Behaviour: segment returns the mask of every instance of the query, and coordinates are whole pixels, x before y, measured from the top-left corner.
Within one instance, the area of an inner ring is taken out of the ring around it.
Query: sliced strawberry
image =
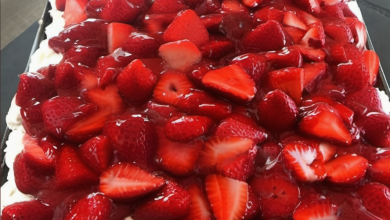
[[[277,69],[289,67],[302,67],[302,61],[303,61],[300,51],[292,47],[286,47],[282,49],[284,50],[279,51],[275,51],[267,52],[265,55],[269,62]]]
[[[164,104],[170,104],[175,106],[178,104],[179,98],[185,94],[189,93],[191,88],[195,88],[194,87],[190,80],[186,76],[186,75],[178,72],[168,71],[161,75],[153,92],[153,97],[158,101]]]
[[[361,128],[361,133],[364,139],[371,144],[377,147],[386,147],[390,146],[390,118],[387,114],[374,112],[368,114],[361,118],[357,121],[357,125]]]
[[[131,22],[135,19],[140,12],[144,9],[146,2],[142,0],[134,0],[130,2],[127,0],[108,0],[106,4],[102,7],[100,14],[100,17],[105,20],[112,22],[130,23]]]
[[[334,76],[334,81],[339,84],[344,86],[347,91],[350,92],[356,91],[360,90],[369,85],[370,75],[364,63],[360,63],[357,61],[337,65],[337,70],[335,75]]]
[[[265,0],[242,0],[242,2],[245,6],[254,8],[255,7],[256,7],[264,1]]]
[[[214,123],[210,118],[203,116],[183,116],[179,118],[173,118],[169,120],[166,124],[164,128],[164,133],[166,138],[173,141],[184,142],[188,142],[208,133],[208,131],[212,128]]]
[[[142,167],[148,167],[152,165],[152,161],[157,147],[157,136],[153,124],[145,118],[139,115],[129,115],[125,116],[122,116],[114,120],[108,120],[104,129],[104,133],[108,138],[114,149],[118,150],[121,155],[125,157],[128,161],[133,162]]]
[[[182,71],[186,70],[191,66],[201,61],[202,55],[198,48],[195,44],[190,41],[186,40],[179,40],[181,41],[172,42],[161,45],[159,49],[159,54],[162,59],[168,63],[171,68]]]
[[[164,32],[163,37],[166,42],[170,42],[175,41],[187,39],[196,45],[200,46],[206,43],[209,39],[209,35],[201,20],[196,14],[193,10],[184,10],[186,11],[179,12],[176,17],[173,21]]]
[[[249,118],[243,115],[239,114],[235,114],[221,121],[216,127],[213,132],[213,136],[226,137],[235,137],[248,138],[252,140],[257,144],[263,142],[267,137],[266,131],[262,128],[256,124],[256,122]]]
[[[338,219],[337,216],[337,207],[330,202],[331,201],[324,199],[320,199],[322,200],[313,200],[315,201],[301,203],[294,212],[293,217],[296,220],[300,220],[321,219],[330,219],[328,220],[334,219],[334,220]]]
[[[323,11],[321,12],[319,16],[324,17],[330,17],[337,18],[343,20],[345,20],[345,16],[344,15],[341,6],[340,8],[339,0],[326,0],[323,2],[325,3],[322,7]],[[329,1],[329,3],[325,2],[325,1]]]
[[[134,219],[153,220],[158,219],[162,220],[179,219],[186,216],[189,210],[191,203],[190,197],[187,191],[180,186],[176,183],[171,181],[167,181],[166,185],[161,189],[156,194],[145,199],[140,202],[137,206],[132,216]]]
[[[215,69],[214,67],[215,63],[213,62],[206,61],[198,64],[193,65],[187,72],[187,77],[199,88],[204,89],[205,87],[202,82],[204,75],[211,70]]]
[[[285,25],[295,27],[303,30],[307,30],[308,29],[306,25],[295,13],[287,11],[284,16],[283,23]]]
[[[326,53],[325,52],[323,49],[315,49],[308,47],[307,47],[300,45],[294,45],[293,47],[297,48],[300,52],[304,59],[308,61],[320,62],[325,60]]]
[[[390,185],[390,157],[382,157],[374,162],[369,169],[369,172],[373,180],[383,184],[389,187]]]
[[[146,68],[142,61],[138,59],[133,61],[119,74],[117,79],[118,91],[121,96],[126,102],[130,104],[141,105],[145,103],[151,96],[154,88],[157,82],[157,77],[150,69]]]
[[[206,29],[208,29],[208,31],[219,32],[219,27],[223,19],[223,15],[221,14],[212,14],[208,15],[205,15],[201,16],[201,19]]]
[[[326,162],[333,158],[334,156],[337,152],[338,147],[335,145],[331,144],[327,142],[321,142],[318,148],[319,150],[323,156],[323,162]]]
[[[184,219],[182,220],[191,220],[195,219],[204,220],[210,220],[212,216],[211,209],[210,205],[206,196],[203,191],[204,190],[201,185],[201,184],[196,181],[187,186],[186,189],[189,194],[191,201],[191,205],[188,213]]]
[[[32,136],[36,136],[40,137],[45,135],[47,132],[44,126],[42,114],[42,104],[44,104],[40,102],[36,102],[31,105],[32,106],[26,107],[24,107],[20,108],[20,110],[21,122],[26,133]]]
[[[256,195],[251,188],[251,186],[248,186],[248,199],[246,207],[245,214],[243,218],[245,220],[254,219],[260,212],[260,203]]]
[[[364,63],[368,70],[369,74],[369,83],[370,85],[374,85],[376,82],[377,77],[379,68],[379,62],[380,64],[379,58],[375,51],[370,50],[366,50],[363,52],[364,62]]]
[[[56,70],[54,79],[55,87],[58,93],[63,96],[68,95],[78,95],[78,88],[82,80],[83,76],[81,71],[78,70],[82,69],[76,64],[69,62],[64,62],[60,64],[59,64]]]
[[[122,200],[134,198],[153,192],[161,188],[165,183],[164,179],[151,174],[137,166],[131,164],[125,163],[120,163],[122,164],[117,164],[111,167],[102,173],[100,177],[100,183],[99,187],[100,191],[110,198],[116,200]]]
[[[44,184],[44,176],[35,170],[32,169],[27,163],[25,156],[22,154],[18,154],[15,159],[14,163],[13,163],[15,182],[16,185],[18,190],[23,193],[28,194],[32,194],[37,192],[43,188],[45,187]]]
[[[390,199],[388,196],[390,193],[390,189],[387,187],[381,184],[373,182],[374,183],[368,183],[358,189],[358,193],[361,199],[363,204],[367,210],[378,216],[382,218],[388,218],[389,215],[390,217],[390,210],[387,208],[390,207]]]
[[[247,33],[251,32],[253,28],[255,28],[256,25],[251,16],[247,12],[243,11],[242,12],[226,13],[223,14],[223,18],[219,28],[219,31],[223,33],[227,38],[232,40],[235,41],[241,41],[241,40]],[[241,4],[236,4],[239,8],[235,8],[239,10],[243,7],[242,6]]]
[[[81,142],[85,141],[101,132],[106,123],[107,118],[112,115],[119,115],[124,111],[125,107],[123,101],[119,95],[117,87],[113,85],[107,87],[103,90],[99,88],[85,92],[86,100],[96,104],[99,108],[95,113],[73,124],[66,133],[66,137],[70,140],[76,142]]]
[[[199,172],[203,173],[207,173],[212,172],[215,170],[219,173],[228,177],[237,179],[242,180],[246,180],[250,176],[253,171],[254,165],[254,158],[257,150],[253,141],[249,139],[236,137],[210,137],[201,152],[198,161],[198,168]]]
[[[194,90],[179,97],[179,101],[177,103],[177,108],[182,111],[188,114],[195,115],[201,115],[206,116],[216,121],[221,120],[229,116],[232,111],[232,106],[230,103],[214,98],[204,91]]]
[[[263,97],[262,101],[258,104],[258,115],[261,126],[262,124],[266,128],[274,132],[279,132],[288,130],[293,128],[296,123],[297,119],[298,111],[297,107],[295,103],[288,95],[283,92],[279,90],[274,90]]]
[[[90,67],[94,67],[96,64],[96,60],[100,57],[99,50],[95,47],[85,46],[79,45],[75,45],[67,51],[64,59],[68,60],[66,61],[81,64]]]
[[[256,157],[255,166],[256,164],[256,171],[260,170],[269,169],[273,167],[277,162],[281,153],[281,146],[277,144],[274,142],[267,142],[262,144],[261,144],[258,150]]]
[[[154,1],[149,10],[149,13],[153,14],[166,13],[171,13],[176,12],[176,13],[182,10],[188,9],[188,6],[184,0],[157,0],[155,1]]]
[[[262,213],[262,217],[267,219],[274,218],[285,218],[291,215],[298,204],[300,200],[299,198],[300,194],[298,186],[288,178],[288,176],[278,172],[270,173],[268,172],[255,177],[251,180],[250,185],[254,192],[257,196],[260,203],[260,208]]]
[[[168,120],[169,119],[173,117],[180,117],[184,115],[184,113],[180,112],[174,107],[170,105],[159,104],[153,101],[149,101],[146,105],[146,113],[148,117],[148,119],[157,125],[165,125],[165,124]]]
[[[36,101],[42,102],[51,97],[55,95],[54,84],[50,79],[39,73],[24,73],[19,76],[20,80],[18,86],[15,100],[17,105],[20,107],[27,107]]]
[[[77,151],[73,146],[67,145],[62,147],[59,152],[56,163],[55,177],[57,181],[59,188],[64,189],[69,189],[74,188],[91,185],[98,183],[98,176],[89,169],[83,162],[80,156]]]
[[[260,25],[246,35],[243,39],[243,44],[244,48],[250,51],[257,52],[275,50],[279,50],[286,46],[289,46],[293,44],[291,38],[284,29],[282,25],[278,21],[270,20],[265,23]],[[257,39],[263,39],[260,41]]]
[[[185,176],[193,173],[194,167],[200,152],[203,146],[203,141],[199,140],[196,140],[192,142],[188,143],[173,142],[165,138],[163,134],[161,134],[159,140],[159,146],[156,153],[156,156],[159,164],[162,168],[164,170],[175,175],[181,176]]]
[[[212,209],[216,218],[221,220],[236,219],[241,219],[245,214],[246,206],[248,199],[248,183],[213,174],[206,177],[205,186],[208,198],[211,204]]]
[[[347,95],[344,101],[345,105],[352,109],[356,114],[361,115],[362,115],[368,112],[383,112],[383,109],[379,94],[377,89],[373,87],[369,86],[359,91],[347,94]]]
[[[132,32],[125,40],[121,45],[121,46],[123,50],[135,55],[136,56],[144,58],[155,57],[157,54],[158,49],[160,45],[160,43],[156,38],[151,35],[139,32]]]
[[[327,36],[329,36],[333,39],[338,42],[345,43],[352,43],[354,40],[351,29],[349,27],[345,21],[338,19],[331,19],[324,21],[324,30]]]
[[[225,56],[236,49],[234,43],[229,40],[225,38],[216,38],[211,40],[200,48],[203,57],[212,59],[217,60]]]
[[[175,18],[177,14],[178,13],[165,13],[161,14],[146,14],[142,22],[143,26],[142,30],[143,30],[150,34],[159,34],[163,33],[166,29],[172,22]]]
[[[233,13],[248,12],[248,9],[239,2],[241,1],[235,0],[224,0],[223,2],[222,0],[221,8],[223,13]]]
[[[338,184],[348,184],[353,183],[361,179],[365,174],[368,167],[368,161],[364,157],[353,155],[345,155],[336,158],[326,163],[325,165],[327,173],[327,178],[330,182]]]
[[[304,74],[304,86],[305,90],[309,91],[309,92],[314,90],[315,89],[317,85],[317,81],[323,78],[326,72],[328,66],[327,63],[323,62],[317,62],[315,63],[305,63],[303,64]]]
[[[54,170],[55,162],[55,158],[51,156],[49,152],[45,152],[43,148],[38,144],[38,139],[31,137],[26,137],[29,135],[25,135],[23,145],[24,143],[24,155],[27,165],[39,172],[51,174]]]
[[[107,27],[108,53],[113,53],[116,49],[120,47],[124,41],[128,38],[131,33],[136,30],[133,26],[126,24],[114,22],[111,22]]]
[[[203,77],[202,81],[205,86],[216,90],[220,92],[228,98],[242,102],[248,102],[252,100],[256,92],[255,84],[252,78],[240,67],[237,65],[233,64],[219,69],[210,71]]]
[[[86,219],[105,220],[109,218],[112,212],[113,205],[109,198],[108,198],[102,194],[95,193],[83,198],[74,205],[70,211],[63,220],[81,220]]]
[[[315,181],[322,180],[326,177],[326,170],[324,165],[322,162],[322,155],[320,151],[316,148],[312,146],[302,143],[293,143],[286,145],[282,152],[284,160],[285,166],[290,169],[297,180],[305,182],[311,182]]]
[[[97,173],[101,173],[109,167],[111,158],[112,158],[112,150],[109,141],[107,137],[103,135],[101,135],[92,138],[86,142],[79,148],[79,152],[81,157],[86,164],[94,171]]]
[[[379,217],[373,214],[366,209],[362,204],[361,200],[357,198],[352,197],[348,197],[339,207],[338,218],[344,220],[354,220],[359,219],[363,220],[380,219]]]
[[[2,216],[1,216],[3,220],[29,219],[30,220],[52,220],[54,215],[54,213],[53,208],[46,204],[43,204],[41,201],[37,200],[30,200],[32,201],[18,202],[13,204],[5,207],[2,211]]]
[[[320,48],[324,46],[325,42],[325,36],[324,29],[321,27],[323,26],[314,26],[307,31],[305,35],[302,39],[300,43],[300,45],[307,47],[311,47]]]
[[[236,57],[232,59],[231,64],[235,64],[239,66],[247,72],[252,78],[256,84],[256,85],[260,85],[261,80],[264,74],[268,71],[269,67],[269,65],[265,56],[253,53],[248,53]]]
[[[286,32],[291,36],[294,43],[295,44],[299,44],[297,43],[301,42],[302,38],[305,36],[306,32],[306,31],[303,30],[298,28],[292,27],[285,27]]]
[[[319,104],[314,105],[311,110],[307,111],[302,119],[299,123],[299,130],[304,133],[310,135],[331,141],[335,141],[346,144],[351,144],[352,138],[350,133],[343,122],[338,113],[334,108],[326,104],[322,103],[317,103]]]
[[[273,20],[277,21],[281,23],[283,22],[285,12],[276,8],[272,6],[267,6],[263,8],[261,8],[254,13],[254,15],[253,15],[256,20],[260,22],[265,22],[269,20]]]
[[[73,24],[79,23],[87,19],[87,15],[85,9],[87,5],[88,1],[89,0],[66,0],[65,8],[63,18],[64,16],[65,22],[65,27],[66,27]]]
[[[355,44],[358,49],[362,50],[366,48],[367,38],[367,33],[366,28],[363,22],[359,21],[357,18],[351,17],[347,17],[349,18],[345,18],[345,22],[348,24],[350,29],[351,29]]]
[[[290,67],[292,68],[287,68],[273,71],[268,73],[269,75],[269,81],[272,88],[273,89],[278,89],[284,92],[292,98],[296,103],[300,103],[302,95],[304,79],[304,70],[300,68],[296,68]]]
[[[311,13],[319,13],[321,11],[320,2],[319,0],[294,0],[294,3],[300,6],[306,10],[307,11]]]

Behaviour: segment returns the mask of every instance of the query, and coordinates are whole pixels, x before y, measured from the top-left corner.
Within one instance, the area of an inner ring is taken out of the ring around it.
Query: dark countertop
[[[38,23],[36,22],[32,25],[20,35],[3,49],[1,51],[1,134],[3,134],[6,126],[5,121],[5,117],[8,111],[12,98],[16,92],[18,81],[18,75],[22,73],[25,69],[37,30],[38,30]],[[390,79],[390,45],[389,41],[390,37],[390,1],[386,0],[358,0],[364,18],[374,46],[381,60],[381,63],[388,80]]]

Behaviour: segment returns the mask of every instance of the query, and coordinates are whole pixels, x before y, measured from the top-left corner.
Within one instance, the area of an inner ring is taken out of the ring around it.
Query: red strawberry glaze
[[[130,215],[135,220],[150,219],[215,219],[219,220],[284,219],[304,220],[313,218],[342,219],[387,219],[389,199],[390,117],[384,111],[374,84],[377,80],[379,59],[374,51],[365,50],[366,36],[364,25],[355,18],[344,2],[325,0],[169,0],[90,0],[57,0],[58,9],[65,10],[66,29],[49,41],[49,47],[65,56],[58,65],[44,68],[35,73],[22,73],[15,101],[21,108],[22,122],[27,134],[24,141],[25,149],[14,162],[16,185],[20,191],[34,195],[38,201],[10,205],[2,213],[3,219],[22,218],[31,213],[39,219],[88,219],[122,219]]]

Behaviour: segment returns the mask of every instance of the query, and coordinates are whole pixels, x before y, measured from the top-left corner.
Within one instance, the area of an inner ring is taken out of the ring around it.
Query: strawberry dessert
[[[17,186],[17,193],[29,195],[27,199],[9,205],[2,209],[2,219],[59,220],[91,219],[100,220],[240,220],[263,219],[390,220],[390,117],[382,104],[378,86],[382,85],[378,77],[379,59],[374,51],[366,49],[367,36],[364,23],[353,13],[346,0],[56,0],[54,6],[63,18],[63,29],[42,44],[55,54],[57,60],[44,63],[43,67],[21,74],[15,102],[20,109],[23,139],[21,152],[14,157],[9,180]]]

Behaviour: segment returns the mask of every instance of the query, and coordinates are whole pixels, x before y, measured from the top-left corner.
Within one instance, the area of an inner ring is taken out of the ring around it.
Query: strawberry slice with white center
[[[352,142],[352,138],[350,132],[345,125],[342,119],[339,115],[336,109],[324,103],[320,103],[313,105],[312,109],[306,112],[303,117],[298,126],[300,131],[306,134],[310,135],[327,140],[346,144],[350,145]]]
[[[119,23],[115,22],[113,22],[107,25],[107,31],[108,49],[109,53],[113,53],[116,49],[120,47],[123,42],[127,39],[132,32],[136,30],[134,27],[128,24]]]
[[[283,24],[289,26],[295,27],[303,30],[307,30],[308,29],[306,25],[295,13],[291,12],[286,12],[283,20]]]
[[[379,63],[380,61],[378,56],[376,52],[371,50],[365,50],[363,53],[363,61],[365,65],[368,70],[369,74],[369,83],[370,85],[374,85],[375,84],[378,73],[379,67]]]
[[[66,0],[64,15],[63,16],[65,20],[65,27],[66,27],[73,24],[79,23],[87,19],[86,9],[85,11],[88,1],[88,0]]]
[[[206,196],[204,193],[200,183],[196,182],[194,182],[189,185],[186,189],[190,196],[191,202],[191,206],[187,215],[183,220],[192,220],[196,219],[203,220],[210,220],[212,216],[211,212],[211,208]]]
[[[323,162],[326,162],[333,158],[336,153],[338,148],[337,146],[327,142],[321,142],[318,148],[319,150],[323,156]]]
[[[327,173],[327,178],[330,182],[338,184],[348,184],[353,183],[361,179],[365,174],[368,167],[368,160],[363,157],[355,155],[345,155],[336,158],[326,163],[325,165]]]
[[[389,157],[384,157],[377,160],[372,164],[370,168],[369,167],[371,177],[376,181],[386,185],[389,187],[390,187],[390,157],[388,156]]]
[[[242,68],[235,64],[230,65],[219,69],[210,71],[203,77],[202,81],[205,86],[216,90],[221,93],[228,98],[242,102],[248,102],[252,100],[256,94],[256,90],[255,83],[251,77]]]
[[[291,143],[286,145],[282,152],[285,164],[288,169],[292,170],[293,174],[296,178],[298,180],[305,182],[311,182],[315,181],[322,180],[326,177],[326,171],[324,165],[322,161],[322,155],[320,151],[316,148],[303,143]]]
[[[182,41],[177,41],[164,44],[160,46],[159,50],[159,54],[163,60],[167,62],[171,68],[182,71],[186,70],[193,65],[197,63],[202,59],[202,55],[198,48],[195,44],[190,41],[186,40],[180,40]]]
[[[228,178],[213,174],[206,177],[205,184],[206,188],[207,196],[211,204],[212,209],[216,218],[219,220],[233,220],[242,219],[245,214],[246,207],[248,199],[248,183]]]
[[[194,87],[190,80],[189,80],[185,74],[178,72],[169,71],[161,75],[153,92],[153,97],[159,102],[176,106],[178,103],[180,98],[186,94],[190,93],[191,89]]]
[[[300,204],[295,211],[293,215],[294,220],[338,220],[337,213],[337,207],[334,205],[329,201],[324,199],[325,200],[321,200],[310,202],[306,202],[306,201]]]
[[[124,164],[117,164],[106,170],[100,177],[100,182],[99,189],[107,196],[112,199],[119,200],[129,199],[148,194],[161,188],[165,184],[165,180],[163,178],[155,176],[142,169],[135,165],[123,163]]]

